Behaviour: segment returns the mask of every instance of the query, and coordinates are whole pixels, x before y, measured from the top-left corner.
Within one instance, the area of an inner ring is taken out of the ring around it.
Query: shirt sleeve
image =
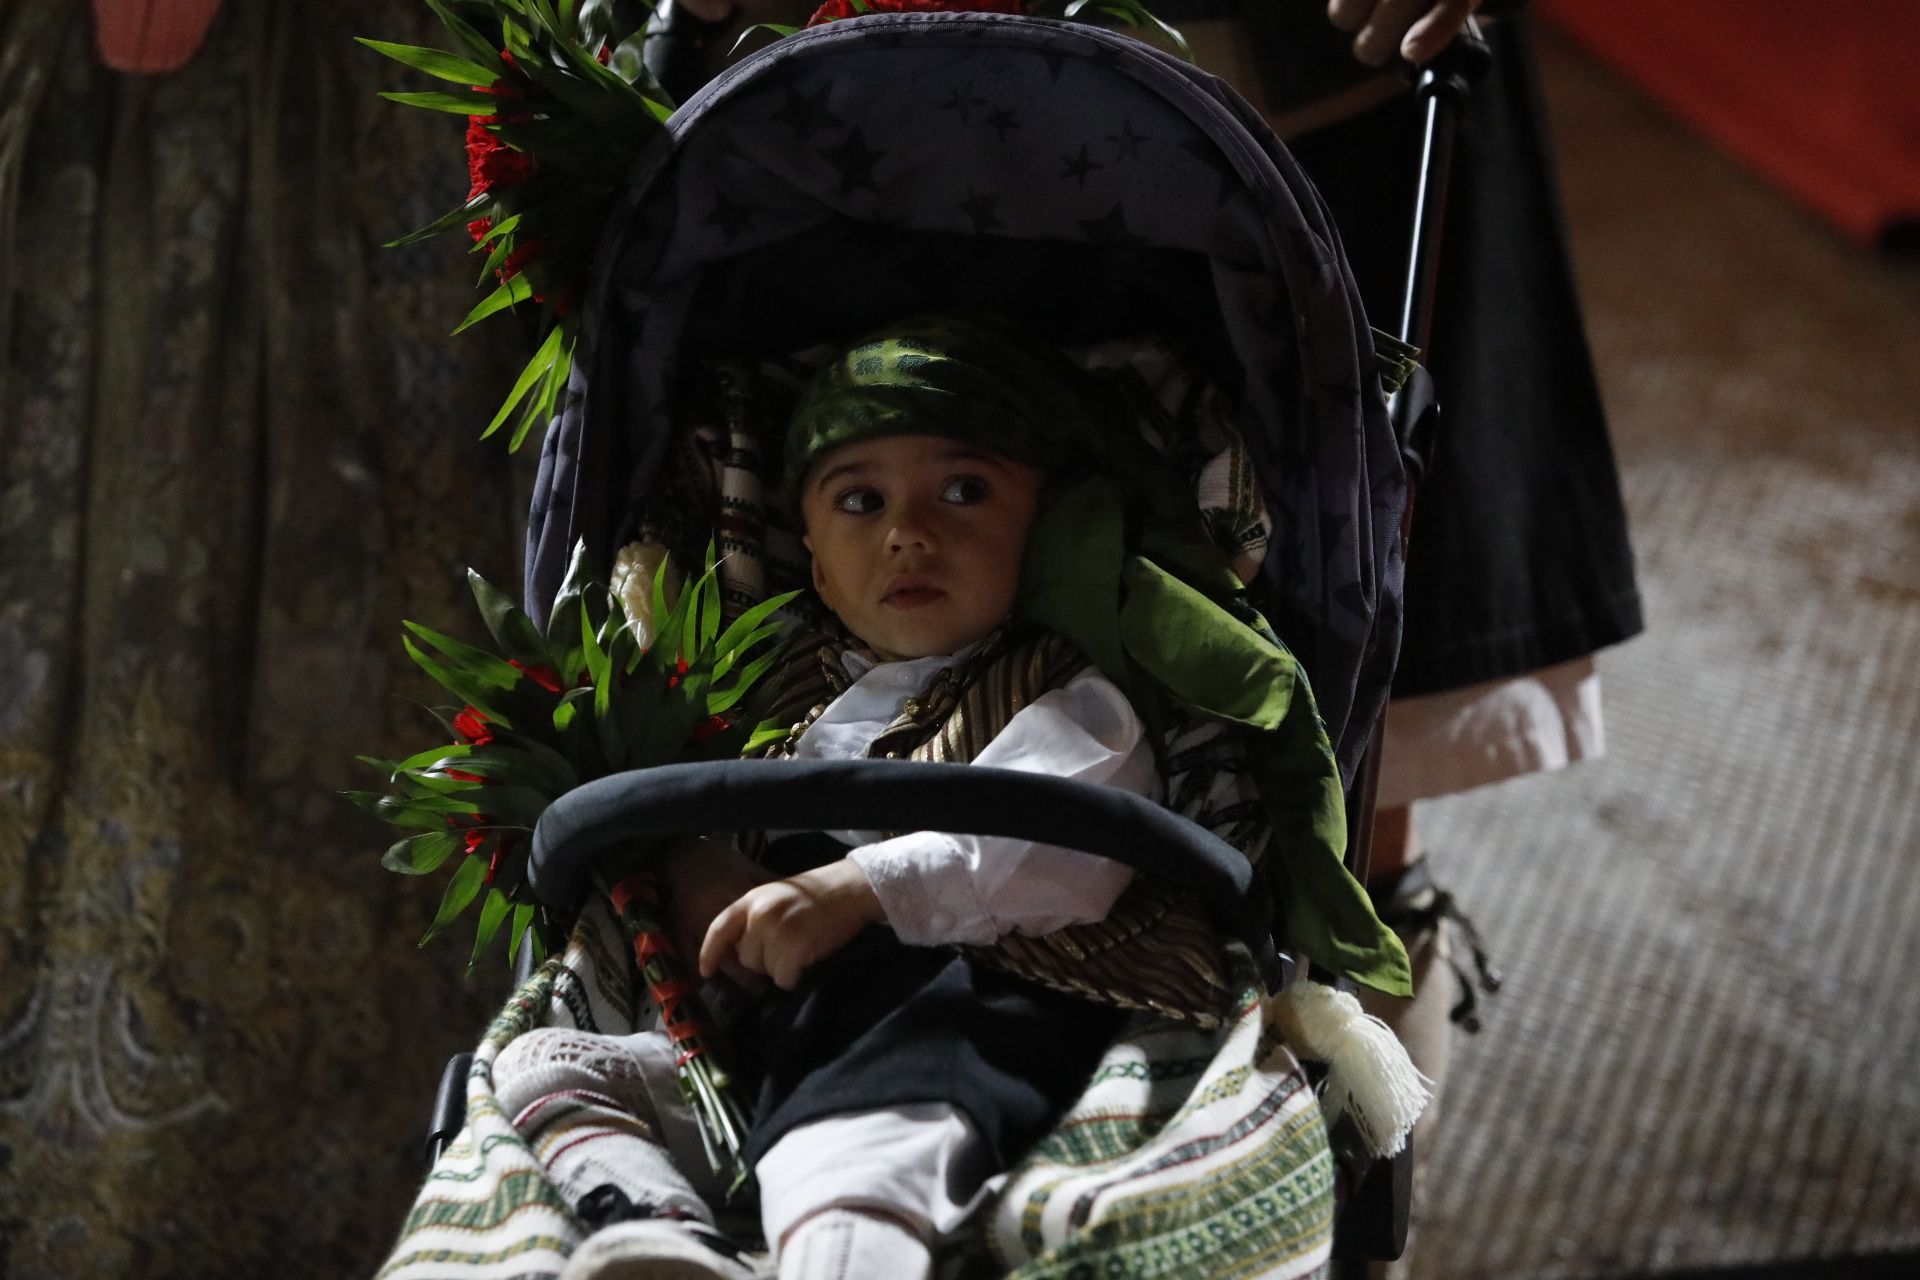
[[[1132,879],[1130,867],[1087,853],[1005,837],[917,832],[857,847],[848,854],[866,873],[897,936],[909,944],[990,943],[1007,933],[1042,934],[1072,924],[1102,920]],[[1157,797],[1159,781],[1152,750],[1138,716],[1117,688],[1097,672],[1087,671],[1018,712],[972,763],[1042,773]]]

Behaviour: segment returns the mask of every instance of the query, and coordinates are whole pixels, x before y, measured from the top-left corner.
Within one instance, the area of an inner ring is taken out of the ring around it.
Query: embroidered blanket
[[[1239,993],[1232,1022],[1212,1031],[1142,1013],[1106,1054],[1085,1092],[1046,1139],[1009,1172],[980,1225],[985,1247],[1010,1276],[1028,1280],[1084,1274],[1288,1280],[1323,1275],[1331,1251],[1334,1167],[1319,1107],[1293,1055],[1268,1026],[1251,959],[1235,945],[1227,950],[1229,975]],[[637,1003],[616,927],[603,910],[589,910],[570,944],[513,995],[485,1033],[467,1080],[467,1124],[430,1171],[377,1280],[533,1280],[556,1275],[586,1234],[532,1148],[502,1111],[494,1089],[493,1064],[508,1042],[540,1025],[622,1036],[647,1023],[653,1011]],[[697,1184],[705,1166],[691,1116],[679,1103],[668,1054],[661,1053],[659,1081],[649,1081],[655,1136]]]

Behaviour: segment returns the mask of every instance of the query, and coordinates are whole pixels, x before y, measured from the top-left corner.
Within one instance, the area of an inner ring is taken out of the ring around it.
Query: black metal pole
[[[1443,230],[1450,164],[1457,122],[1452,96],[1443,92],[1434,92],[1424,96],[1424,120],[1419,181],[1416,194],[1413,229],[1396,337],[1424,352],[1430,339],[1433,301],[1438,274],[1440,241]],[[1423,82],[1433,73],[1422,72]]]
[[[1432,307],[1437,284],[1458,107],[1487,68],[1492,54],[1476,23],[1470,20],[1458,39],[1442,55],[1416,72],[1415,95],[1424,104],[1424,124],[1414,216],[1397,337],[1424,352],[1431,336]]]
[[[1425,112],[1414,210],[1397,337],[1424,354],[1431,338],[1432,309],[1438,281],[1450,173],[1459,106],[1491,64],[1491,51],[1477,23],[1470,20],[1459,36],[1437,59],[1415,70],[1414,91]],[[1349,799],[1348,870],[1364,884],[1370,868],[1384,717],[1383,711],[1357,769]],[[1418,485],[1410,477],[1409,512]],[[1410,438],[1414,423],[1405,425]]]

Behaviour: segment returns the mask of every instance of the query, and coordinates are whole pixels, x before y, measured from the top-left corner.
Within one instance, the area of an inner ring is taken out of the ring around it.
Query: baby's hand
[[[884,920],[884,911],[863,870],[855,863],[844,859],[790,878],[758,886],[743,894],[714,919],[699,953],[701,975],[710,976],[731,961],[749,971],[766,975],[783,990],[794,990],[806,968],[836,953],[868,924]]]

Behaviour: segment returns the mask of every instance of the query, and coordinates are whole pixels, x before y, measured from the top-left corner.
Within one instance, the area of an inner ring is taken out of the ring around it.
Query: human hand
[[[845,859],[782,880],[761,885],[743,894],[713,920],[699,952],[699,970],[704,977],[733,964],[751,973],[763,974],[783,990],[794,990],[806,969],[840,950],[867,925],[886,918],[878,898],[860,865]]]
[[[1328,0],[1328,20],[1341,31],[1356,33],[1353,46],[1356,59],[1371,66],[1385,66],[1397,54],[1413,65],[1430,61],[1455,39],[1481,0]]]
[[[656,864],[664,893],[669,936],[680,956],[696,956],[715,918],[746,893],[771,879],[763,868],[727,844],[701,837],[674,841],[657,854]],[[747,991],[762,989],[765,979],[729,961],[722,970]]]

